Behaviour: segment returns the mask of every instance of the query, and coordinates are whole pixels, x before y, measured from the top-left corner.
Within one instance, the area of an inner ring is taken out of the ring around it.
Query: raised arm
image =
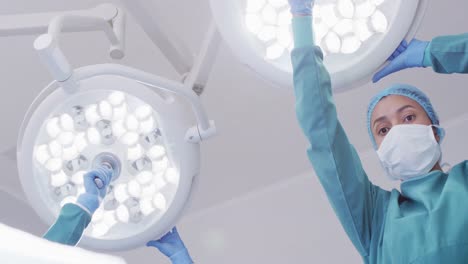
[[[81,238],[84,231],[90,222],[93,214],[99,206],[100,202],[106,195],[108,186],[112,177],[112,171],[105,168],[99,168],[101,169],[94,170],[84,175],[84,180],[85,192],[78,197],[76,204],[65,204],[62,209],[56,221],[43,237],[48,240],[59,243],[73,246],[77,244]],[[99,187],[96,184],[94,180],[97,176],[100,179],[104,185]]]
[[[424,61],[425,66],[431,66],[435,72],[442,73],[468,73],[468,34],[464,34],[451,36],[443,36],[435,38],[430,42],[425,52]]]
[[[372,81],[376,82],[388,75],[408,68],[423,67],[432,67],[435,72],[448,74],[451,73],[468,73],[468,34],[460,34],[462,35],[445,36],[435,37],[431,42],[422,41],[415,39],[408,44],[406,41],[403,41],[389,59],[390,63],[377,73],[376,73]]]
[[[69,245],[73,246],[77,244],[81,238],[84,231],[90,222],[91,220],[91,215],[79,206],[75,204],[70,203],[63,206],[59,215],[55,223],[54,223],[43,237],[48,240],[62,244]]]
[[[382,217],[377,209],[383,207],[386,203],[389,193],[384,191],[370,183],[362,167],[361,162],[354,148],[350,143],[338,119],[336,109],[332,95],[330,76],[323,64],[323,56],[319,47],[313,46],[312,21],[310,14],[298,14],[294,12],[293,2],[301,1],[290,1],[291,7],[294,16],[293,21],[293,28],[295,44],[295,48],[292,53],[292,58],[294,78],[294,85],[296,100],[296,112],[299,123],[310,144],[308,151],[308,156],[324,188],[333,207],[345,230],[360,254],[364,257],[369,254],[369,247],[373,236],[372,227],[381,223]]]

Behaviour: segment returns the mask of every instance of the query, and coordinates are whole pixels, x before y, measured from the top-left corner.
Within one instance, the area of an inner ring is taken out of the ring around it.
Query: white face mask
[[[377,152],[382,165],[388,177],[393,180],[407,180],[413,178],[422,176],[430,171],[441,158],[441,148],[435,138],[432,125],[398,125],[391,128],[390,132],[386,135]]]

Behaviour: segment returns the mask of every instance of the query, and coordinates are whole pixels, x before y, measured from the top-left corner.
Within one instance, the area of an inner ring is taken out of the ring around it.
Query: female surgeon
[[[390,192],[380,189],[369,181],[356,151],[349,141],[338,119],[331,88],[330,77],[323,64],[323,56],[320,48],[314,45],[311,15],[313,0],[289,0],[293,17],[293,29],[295,45],[292,55],[297,118],[304,133],[309,141],[308,156],[345,231],[366,263],[452,263],[468,263],[468,182],[468,161],[455,165],[447,174],[443,172],[439,164],[441,153],[439,143],[443,138],[444,134],[435,111],[426,95],[416,88],[408,85],[397,84],[380,92],[370,103],[367,116],[369,135],[385,171],[390,178],[401,181],[401,192],[394,190]],[[463,35],[438,37],[429,42],[414,40],[408,45],[403,42],[390,59],[391,63],[374,77],[374,82],[393,72],[411,67],[431,67],[438,73],[468,73],[468,34]]]
[[[58,218],[56,221],[44,236],[44,238],[51,241],[74,246],[78,243],[81,238],[83,232],[90,222],[93,214],[96,211],[107,192],[107,188],[111,180],[113,171],[104,166],[91,171],[84,175],[84,180],[85,192],[79,196],[76,203],[71,203],[65,204],[62,208]],[[165,256],[169,257],[173,264],[189,264],[193,263],[187,250],[175,227],[174,229],[158,240],[154,240],[147,243],[147,246],[157,247]],[[96,177],[100,179],[102,186],[98,185],[95,181]]]

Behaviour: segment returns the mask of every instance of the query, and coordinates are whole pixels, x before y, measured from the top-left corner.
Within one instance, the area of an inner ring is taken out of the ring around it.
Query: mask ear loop
[[[440,125],[436,125],[432,124],[430,126],[434,128],[436,128],[436,132],[439,137],[439,145],[441,145],[446,134],[444,127],[443,129]]]
[[[439,141],[438,143],[441,147],[441,145],[446,134],[445,129],[444,129],[439,125],[435,125],[433,124],[430,126],[436,128],[436,132],[439,137]],[[442,172],[447,173],[451,170],[452,167],[450,163],[446,162],[442,162],[443,154],[442,152],[441,155],[441,156],[438,162],[439,162]]]

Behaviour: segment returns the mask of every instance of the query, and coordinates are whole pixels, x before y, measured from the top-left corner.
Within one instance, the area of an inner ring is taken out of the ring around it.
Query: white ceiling
[[[204,143],[202,147],[202,166],[199,189],[192,205],[192,212],[213,206],[219,203],[307,171],[310,167],[305,153],[307,144],[296,122],[294,110],[293,92],[281,90],[264,81],[239,63],[227,47],[222,44],[203,98],[209,116],[217,122],[219,136]],[[376,85],[372,84],[335,96],[340,118],[351,140],[360,151],[367,151],[370,147],[365,124],[365,113],[368,101],[379,89],[396,82],[404,82],[418,86],[429,94],[443,121],[451,120],[468,112],[466,101],[468,94],[465,77],[461,75],[437,75],[429,69],[424,70],[418,69],[396,74]],[[0,98],[0,122],[2,129],[0,140],[0,151],[14,147],[22,118],[33,99],[51,79],[32,49],[33,36],[2,38],[0,42],[0,86],[4,94]],[[186,1],[156,0],[155,16],[161,17],[161,24],[172,30],[193,52],[197,51],[210,19],[208,0]],[[423,40],[440,35],[466,32],[468,2],[456,0],[432,1],[418,35]],[[179,78],[159,50],[153,45],[131,18],[128,21],[127,56],[121,63],[174,79]],[[112,61],[105,55],[108,47],[106,39],[99,33],[66,34],[63,43],[65,52],[74,66],[79,66]],[[0,0],[0,14],[6,14],[82,8],[87,8],[106,1],[83,0],[79,1],[47,0],[38,1],[22,0],[10,1]],[[0,185],[11,191],[21,192],[15,167],[10,165],[3,169]]]

